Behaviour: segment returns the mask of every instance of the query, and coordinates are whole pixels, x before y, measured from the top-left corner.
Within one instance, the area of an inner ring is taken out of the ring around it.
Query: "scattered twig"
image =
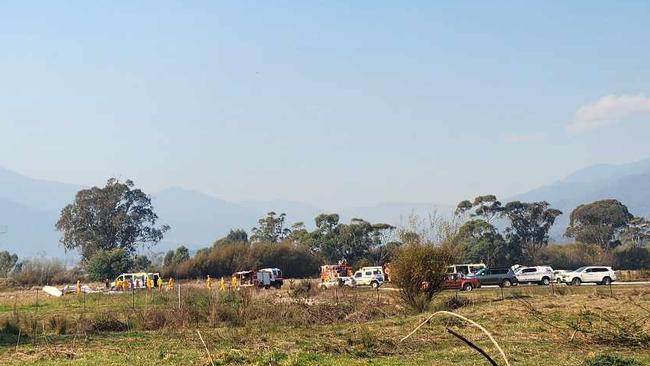
[[[464,337],[458,333],[447,327],[447,331],[451,334],[458,338],[469,346],[477,351],[482,355],[494,366],[498,366],[496,362],[482,349],[468,339]]]
[[[196,330],[203,345],[210,361],[211,365],[213,366],[215,365],[210,353],[205,342],[204,341],[201,334],[199,330],[198,329]]]
[[[569,342],[571,342],[574,340],[576,333],[577,335],[578,330],[577,327],[573,332],[570,338]]]

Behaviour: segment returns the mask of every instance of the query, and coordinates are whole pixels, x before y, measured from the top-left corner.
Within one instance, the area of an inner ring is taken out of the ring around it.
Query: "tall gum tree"
[[[56,229],[64,234],[60,242],[66,250],[79,250],[82,258],[85,263],[99,251],[107,251],[117,249],[123,249],[131,253],[135,252],[138,245],[153,246],[159,242],[170,228],[168,225],[156,226],[158,219],[151,202],[151,198],[139,188],[135,188],[133,181],[129,180],[123,182],[111,177],[103,188],[95,187],[79,191],[76,195],[74,202],[68,205],[62,209],[60,218],[56,224]]]

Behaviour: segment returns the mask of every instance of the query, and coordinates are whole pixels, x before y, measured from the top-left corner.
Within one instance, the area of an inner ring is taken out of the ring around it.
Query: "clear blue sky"
[[[13,1],[0,3],[0,165],[31,176],[87,185],[102,184],[109,175],[132,179],[151,193],[173,185],[197,189],[225,199],[294,199],[329,208],[393,201],[452,203],[480,193],[515,194],[551,181],[590,164],[627,162],[650,157],[650,4],[642,1],[550,1],[534,5],[530,2],[270,1],[161,1],[49,2]],[[585,127],[575,131],[570,127],[578,118]],[[580,117],[575,116],[580,107],[589,109]]]

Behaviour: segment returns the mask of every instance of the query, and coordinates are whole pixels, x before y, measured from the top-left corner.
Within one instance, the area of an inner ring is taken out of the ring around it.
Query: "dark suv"
[[[476,278],[480,281],[481,285],[498,285],[501,287],[509,287],[518,284],[518,281],[513,270],[510,268],[485,268],[470,276],[467,277],[472,277]]]

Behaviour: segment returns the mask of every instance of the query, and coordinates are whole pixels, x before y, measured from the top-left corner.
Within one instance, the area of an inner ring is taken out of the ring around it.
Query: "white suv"
[[[377,288],[384,283],[384,275],[382,267],[364,267],[357,271],[356,271],[352,278],[354,285],[368,286],[372,286],[373,288]]]
[[[616,274],[611,267],[597,266],[585,266],[574,271],[566,272],[561,274],[561,282],[577,286],[583,283],[596,283],[602,285],[608,285],[617,280]]]
[[[555,281],[555,275],[552,268],[548,266],[536,266],[534,267],[518,267],[515,271],[515,275],[519,283],[535,283],[546,286],[550,285],[551,281]]]

